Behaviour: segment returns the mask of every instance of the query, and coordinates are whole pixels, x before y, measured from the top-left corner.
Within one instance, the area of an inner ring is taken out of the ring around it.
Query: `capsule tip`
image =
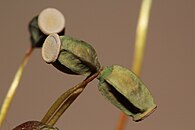
[[[48,35],[54,33],[58,33],[62,31],[65,27],[65,18],[63,14],[58,10],[54,8],[49,8],[45,9],[39,14],[38,19],[38,25],[40,29],[44,34]]]
[[[58,34],[50,34],[45,40],[43,44],[42,51],[42,56],[45,62],[50,63],[52,63],[56,61],[60,52],[61,42],[60,38]]]

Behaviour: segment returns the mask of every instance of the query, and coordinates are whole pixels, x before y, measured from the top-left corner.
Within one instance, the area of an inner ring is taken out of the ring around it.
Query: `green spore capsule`
[[[89,44],[83,41],[75,39],[71,37],[67,36],[60,36],[57,34],[50,34],[46,39],[43,45],[42,52],[42,56],[45,61],[52,64],[58,69],[63,72],[70,74],[83,75],[88,76],[97,72],[100,68],[100,63],[99,63],[95,49]]]
[[[103,96],[104,96],[114,105],[122,111],[127,115],[132,117],[134,121],[139,121],[143,119],[152,113],[156,107],[152,96],[149,91],[143,83],[134,73],[127,69],[117,65],[112,65],[114,66],[104,68],[101,73],[98,79],[99,79],[99,90]]]

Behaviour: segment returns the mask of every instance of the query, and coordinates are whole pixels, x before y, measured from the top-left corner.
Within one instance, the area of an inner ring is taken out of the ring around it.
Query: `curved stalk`
[[[55,124],[65,111],[74,101],[83,91],[89,82],[90,82],[99,75],[100,72],[98,72],[88,77],[83,81],[75,86],[76,87],[71,88],[68,90],[58,98],[50,108],[43,118],[41,122],[48,125],[53,126]]]
[[[15,94],[15,93],[20,81],[24,68],[28,61],[33,50],[33,48],[30,48],[27,53],[26,53],[24,58],[17,71],[10,87],[5,98],[0,111],[0,129],[6,116],[8,111],[13,98]]]
[[[134,56],[133,65],[132,69],[135,74],[139,75],[141,70],[144,55],[144,51],[146,42],[146,38],[147,34],[148,26],[149,19],[151,6],[152,4],[152,0],[142,0],[142,3],[140,11],[138,23],[136,32],[135,47]],[[120,118],[118,123],[117,128],[116,130],[124,130],[127,120],[127,116],[123,113],[121,113]]]

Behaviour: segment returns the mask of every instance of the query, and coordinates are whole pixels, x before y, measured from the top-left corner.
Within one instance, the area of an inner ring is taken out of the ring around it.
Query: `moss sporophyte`
[[[127,115],[132,116],[134,121],[139,121],[143,119],[151,113],[156,107],[153,99],[150,93],[146,87],[143,83],[134,73],[127,69],[118,65],[114,65],[110,67],[105,67],[100,70],[101,66],[98,60],[97,55],[95,49],[91,45],[86,42],[75,39],[69,36],[60,36],[56,34],[50,34],[46,39],[43,45],[42,52],[43,59],[48,63],[50,63],[59,70],[68,74],[83,75],[87,77],[95,73],[100,72],[98,76],[99,82],[99,90],[102,94],[104,96],[113,104],[117,107]]]
[[[61,116],[84,90],[89,83],[96,78],[100,81],[97,87],[100,93],[112,104],[120,110],[126,115],[132,117],[133,121],[140,121],[151,114],[155,109],[156,105],[152,96],[148,89],[140,79],[137,75],[139,74],[142,61],[146,34],[147,24],[144,24],[145,26],[138,24],[138,30],[137,39],[139,39],[136,45],[139,45],[135,52],[135,59],[134,63],[133,72],[126,68],[119,65],[115,65],[104,67],[100,64],[97,54],[94,48],[88,43],[82,40],[79,40],[70,36],[65,35],[65,19],[62,13],[56,9],[52,8],[47,8],[41,12],[38,16],[36,16],[30,21],[29,25],[29,29],[31,40],[31,46],[30,50],[26,55],[15,77],[6,97],[1,109],[0,118],[0,127],[5,117],[18,85],[24,68],[28,60],[31,53],[34,48],[42,48],[42,57],[45,62],[52,65],[59,70],[64,73],[74,75],[81,75],[85,77],[85,79],[73,87],[66,91],[59,97],[57,99],[43,117],[41,121],[28,121],[17,126],[12,130],[58,130],[54,126]],[[141,13],[144,12],[149,12],[151,1],[149,0],[144,0],[142,6],[140,18],[147,23],[149,17],[148,13]],[[125,119],[123,114],[117,130],[123,130]]]
[[[31,46],[30,47],[26,53],[23,60],[16,73],[12,82],[5,98],[1,107],[0,114],[0,129],[9,109],[11,103],[13,99],[19,84],[24,68],[28,62],[30,57],[32,53],[35,48],[41,48],[45,39],[48,35],[53,33],[57,33],[61,35],[64,35],[65,31],[65,19],[62,13],[58,10],[54,8],[49,8],[45,9],[38,15],[34,17],[33,18],[29,23],[29,29],[31,42]]]

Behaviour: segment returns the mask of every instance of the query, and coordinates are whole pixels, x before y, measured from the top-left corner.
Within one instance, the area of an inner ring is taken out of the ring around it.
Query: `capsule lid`
[[[54,8],[49,8],[45,9],[39,14],[38,19],[38,25],[40,29],[44,34],[48,35],[54,33],[58,33],[62,31],[65,27],[65,19],[63,14],[58,10]]]
[[[61,45],[61,41],[59,35],[57,34],[50,34],[45,40],[42,47],[42,56],[45,61],[45,62],[50,63],[52,63],[56,61],[60,52]]]

